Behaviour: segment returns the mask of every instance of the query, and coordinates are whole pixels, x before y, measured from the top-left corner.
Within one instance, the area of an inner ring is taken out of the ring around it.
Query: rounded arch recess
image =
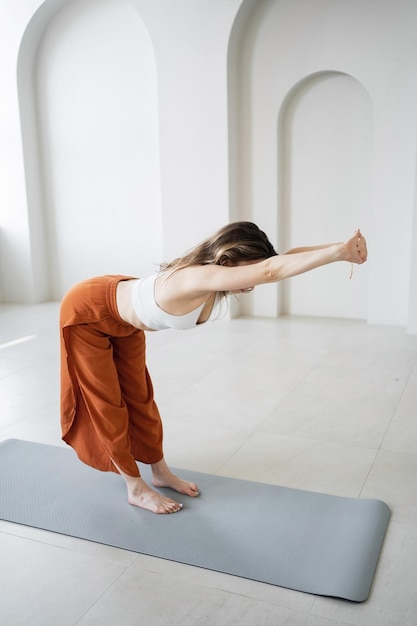
[[[32,261],[40,299],[59,299],[69,286],[88,275],[103,273],[140,274],[154,269],[153,263],[160,258],[162,245],[156,65],[153,47],[148,30],[139,13],[129,0],[74,0],[50,0],[43,3],[33,15],[22,37],[18,61],[18,89],[27,194],[27,207]],[[143,258],[132,254],[138,247],[144,251]],[[114,236],[120,228],[124,228],[124,239]]]
[[[277,149],[278,223],[281,251],[295,246],[335,241],[342,234],[348,235],[358,226],[366,232],[371,219],[372,185],[373,106],[367,90],[351,75],[336,71],[322,71],[307,76],[295,84],[283,100],[278,117]],[[346,286],[344,281],[350,273],[343,264],[335,264],[284,283],[280,286],[279,313],[367,319],[367,273],[366,266],[355,272],[352,281]]]

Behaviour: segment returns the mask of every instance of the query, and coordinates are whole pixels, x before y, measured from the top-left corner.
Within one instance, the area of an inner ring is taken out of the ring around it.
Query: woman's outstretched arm
[[[211,292],[222,291],[228,292],[246,289],[261,284],[276,282],[301,274],[331,263],[341,261],[358,264],[364,263],[367,258],[366,240],[358,229],[353,236],[344,242],[314,246],[307,248],[295,248],[286,253],[271,257],[262,261],[234,266],[208,265],[187,267],[171,274],[168,279],[164,279],[164,289],[170,292],[168,296],[180,298],[197,298]]]
[[[305,248],[295,248],[282,255],[268,259],[264,262],[269,265],[268,271],[270,274],[270,282],[276,282],[280,280],[301,274],[324,265],[339,261],[346,261],[351,263],[360,264],[364,263],[367,259],[367,250],[366,241],[358,228],[353,236],[344,242],[331,244],[327,244]]]
[[[327,248],[334,245],[339,245],[336,243],[328,243],[330,244],[325,244],[313,246],[307,246],[292,248],[288,250],[281,254],[291,254],[303,252],[307,252],[322,249]],[[337,242],[340,244],[343,242]]]

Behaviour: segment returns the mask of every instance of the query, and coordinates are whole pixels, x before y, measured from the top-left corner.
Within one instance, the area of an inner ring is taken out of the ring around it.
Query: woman
[[[163,456],[161,419],[153,397],[153,389],[145,361],[145,332],[168,328],[187,329],[215,317],[214,311],[221,300],[231,294],[250,292],[257,285],[276,282],[336,261],[344,261],[360,264],[367,260],[366,242],[359,230],[347,242],[291,249],[284,254],[277,255],[265,234],[256,225],[249,222],[237,222],[226,226],[182,257],[162,266],[161,271],[155,275],[141,279],[124,276],[104,276],[84,281],[74,286],[64,297],[61,307],[61,419],[63,440],[73,447],[82,461],[98,470],[119,472],[126,482],[129,503],[156,513],[171,513],[179,511],[182,505],[152,489],[141,479],[136,460],[151,465],[153,486],[170,488],[192,497],[200,495],[197,486],[174,475],[169,469]]]

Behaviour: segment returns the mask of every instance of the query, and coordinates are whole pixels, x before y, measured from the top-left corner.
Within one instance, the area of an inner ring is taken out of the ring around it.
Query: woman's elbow
[[[276,265],[276,263],[273,263],[272,259],[266,259],[265,264],[264,271],[265,283],[271,283],[278,282],[281,278],[279,269]],[[275,259],[277,257],[272,257]]]

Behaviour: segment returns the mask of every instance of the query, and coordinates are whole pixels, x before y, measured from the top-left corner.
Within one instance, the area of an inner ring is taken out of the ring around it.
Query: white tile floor
[[[170,625],[256,626],[260,625],[325,626],[417,626],[417,339],[399,328],[370,326],[356,321],[292,318],[273,320],[252,319],[224,320],[187,332],[167,331],[148,335],[148,360],[165,426],[165,453],[171,466],[353,497],[380,498],[389,504],[393,512],[369,601],[359,604],[308,595],[0,521],[0,623],[5,626]],[[17,438],[61,446],[58,407],[58,368],[57,303],[34,306],[0,306],[0,439]]]

